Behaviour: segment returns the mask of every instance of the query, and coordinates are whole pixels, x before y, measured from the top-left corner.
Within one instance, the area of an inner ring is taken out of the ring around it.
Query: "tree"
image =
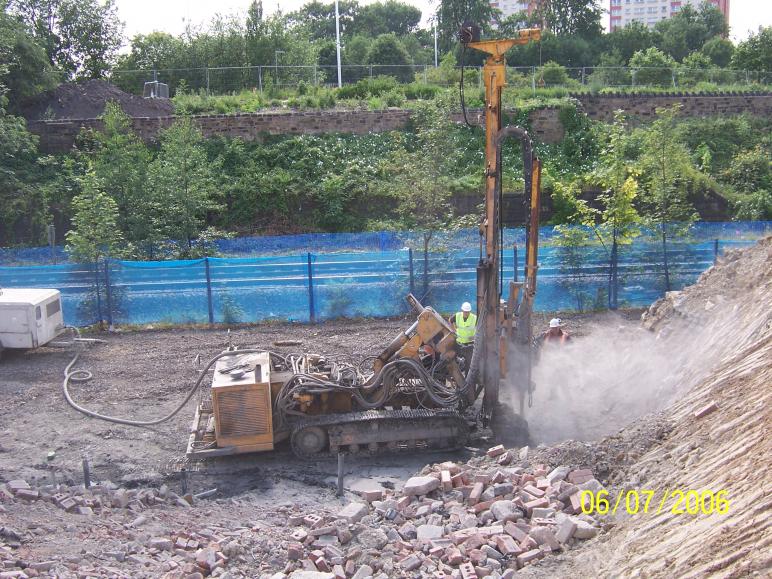
[[[305,4],[298,10],[287,15],[287,20],[290,25],[305,29],[312,40],[336,39],[335,2],[325,3],[318,0],[314,0]],[[349,31],[351,25],[361,10],[356,0],[339,0],[338,5],[338,10],[341,34]]]
[[[415,111],[416,137],[415,142],[394,152],[385,159],[382,165],[384,193],[396,198],[398,222],[402,229],[415,230],[420,236],[423,255],[423,297],[429,292],[429,269],[428,260],[431,243],[438,232],[448,230],[460,224],[454,213],[451,203],[454,145],[450,134],[454,128],[450,116],[452,109],[452,99],[447,95],[441,95],[435,102],[418,105]]]
[[[644,24],[638,21],[632,21],[622,28],[618,28],[606,35],[604,38],[608,52],[617,52],[622,62],[622,66],[626,66],[632,57],[636,52],[643,51],[655,45],[659,42],[660,38],[658,33]]]
[[[37,44],[24,27],[22,23],[7,13],[5,9],[5,2],[0,0],[0,62],[2,66],[0,73],[0,81],[6,87],[9,100],[9,107],[12,112],[18,110],[23,103],[43,91],[56,87],[56,78],[47,60],[45,51]]]
[[[411,5],[395,0],[387,0],[383,2],[376,2],[359,8],[353,17],[351,25],[347,31],[353,34],[360,34],[375,37],[381,34],[393,33],[398,36],[406,36],[415,32],[418,28],[421,18],[421,10]]]
[[[601,21],[602,10],[597,0],[546,0],[539,4],[538,13],[541,19],[552,33],[558,36],[569,35],[577,35],[581,37],[594,40],[601,36],[603,29]]]
[[[491,24],[501,12],[497,9],[492,7],[487,0],[441,0],[435,15],[435,20],[437,27],[439,48],[443,53],[455,49],[459,43],[459,31],[464,22],[471,22],[481,27],[484,33],[491,32]]]
[[[731,67],[737,69],[751,71],[772,71],[772,26],[760,27],[756,33],[751,35],[744,41],[738,44],[731,60]]]
[[[0,243],[38,243],[44,235],[46,220],[46,205],[38,182],[37,137],[28,132],[24,118],[6,114],[5,106],[7,102],[2,85],[0,85]]]
[[[97,0],[11,0],[9,5],[15,13],[19,15],[35,38],[45,49],[50,63],[71,77],[82,78],[101,78],[109,70],[122,43],[123,22],[119,22],[115,0],[105,0],[103,4]]]
[[[691,85],[709,80],[709,75],[708,70],[712,67],[712,63],[708,57],[701,52],[693,52],[683,59],[683,66],[678,75],[679,84],[684,85]]]
[[[721,68],[729,67],[735,48],[731,41],[720,37],[714,37],[707,41],[702,47],[701,52],[711,61],[714,66]]]
[[[696,212],[688,199],[690,182],[696,171],[688,150],[677,138],[676,120],[681,104],[671,107],[657,109],[657,118],[644,132],[642,154],[640,160],[640,168],[643,174],[643,189],[645,193],[643,200],[644,214],[659,230],[662,248],[664,278],[666,291],[671,291],[670,267],[668,261],[668,240],[675,232],[684,231],[696,220]]]
[[[685,5],[671,18],[659,21],[655,26],[655,31],[661,35],[660,48],[679,62],[690,53],[701,49],[708,40],[717,36],[726,37],[728,33],[728,26],[722,13],[716,8],[704,2],[697,11],[690,5]]]
[[[220,207],[215,198],[217,182],[215,178],[218,162],[210,162],[203,147],[203,137],[199,129],[194,126],[189,118],[180,118],[160,135],[161,149],[149,168],[149,187],[153,195],[154,225],[155,238],[148,240],[156,242],[166,239],[176,242],[180,256],[187,256],[193,254],[194,242],[206,223],[208,212],[217,211]]]
[[[367,54],[367,64],[374,65],[379,65],[376,71],[378,75],[383,75],[392,76],[403,82],[411,82],[413,79],[413,74],[412,59],[394,34],[382,34],[376,38]]]
[[[640,51],[634,54],[629,63],[630,67],[634,69],[634,84],[641,85],[673,86],[673,71],[676,64],[672,57],[671,57],[655,47],[651,47],[644,51]]]
[[[147,174],[151,156],[147,148],[131,129],[131,118],[126,115],[117,103],[108,102],[102,117],[103,129],[93,134],[95,147],[92,159],[91,167],[103,190],[114,200],[118,211],[117,218],[118,229],[127,240],[139,247],[147,238],[153,238],[152,229],[152,214],[151,195],[148,189]]]
[[[624,113],[616,110],[613,124],[609,126],[603,140],[606,143],[599,156],[598,163],[592,175],[593,180],[603,188],[603,192],[597,198],[603,208],[600,212],[600,225],[597,229],[604,245],[610,241],[608,297],[608,307],[615,310],[618,306],[618,266],[619,244],[629,244],[640,232],[641,218],[634,204],[638,193],[638,175],[633,164],[625,155],[627,134]]]
[[[73,199],[72,204],[73,211],[72,228],[66,233],[67,251],[78,261],[85,264],[96,265],[102,258],[119,257],[126,253],[124,241],[118,226],[118,208],[114,200],[102,190],[99,180],[93,173],[88,173],[82,179],[82,192]]]

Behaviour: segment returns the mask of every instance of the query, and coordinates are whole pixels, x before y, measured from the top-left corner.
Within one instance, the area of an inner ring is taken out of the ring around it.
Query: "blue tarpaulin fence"
[[[405,295],[412,290],[423,302],[442,312],[453,312],[463,300],[474,302],[479,238],[471,231],[453,237],[452,248],[429,254],[428,275],[424,276],[423,254],[402,247],[403,237],[381,239],[383,249],[343,253],[302,252],[256,257],[236,257],[144,262],[110,260],[94,266],[76,264],[0,267],[0,287],[53,287],[62,291],[66,323],[83,326],[102,320],[118,324],[181,323],[231,323],[282,320],[312,322],[342,317],[387,317],[407,313]],[[565,249],[545,241],[540,249],[536,309],[545,311],[605,308],[609,283],[607,250],[598,244],[580,248],[569,257]],[[668,255],[671,289],[678,289],[695,281],[725,249],[747,245],[771,230],[768,224],[731,224],[709,224],[686,242],[669,243]],[[666,289],[661,245],[649,238],[642,238],[620,249],[617,288],[620,307],[644,307],[660,297]],[[521,231],[508,230],[503,251],[503,298],[508,297],[509,280],[522,279],[524,254]],[[541,238],[548,241],[552,233],[550,227]]]

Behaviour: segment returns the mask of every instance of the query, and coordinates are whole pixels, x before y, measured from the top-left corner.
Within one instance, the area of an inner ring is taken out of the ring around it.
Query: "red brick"
[[[311,527],[322,521],[322,517],[315,514],[309,514],[302,519],[306,526]]]
[[[470,562],[475,565],[479,565],[483,560],[487,558],[487,557],[480,549],[476,549],[476,548],[468,551],[468,555]]]
[[[533,508],[548,507],[550,503],[549,499],[542,497],[542,498],[527,502],[524,503],[524,507],[525,507],[529,515],[531,514]]]
[[[453,484],[449,470],[442,470],[441,473],[441,484],[443,490],[450,490],[453,488]]]
[[[576,469],[568,473],[567,480],[568,482],[574,484],[581,484],[595,477],[591,469]]]
[[[498,456],[502,455],[506,451],[503,445],[499,445],[489,449],[487,452],[487,456],[492,458]]]
[[[455,566],[459,565],[465,560],[459,549],[455,548],[449,548],[446,553],[447,560],[449,565]]]
[[[453,476],[452,475],[451,480],[452,484],[454,488],[458,488],[464,485],[464,481],[463,474],[457,474]]]
[[[498,535],[494,537],[498,549],[502,554],[507,555],[516,555],[522,552],[517,544],[510,536],[506,535]]]
[[[523,540],[528,536],[527,532],[526,532],[510,521],[506,523],[504,527],[504,531],[509,535],[519,542]]]
[[[534,486],[529,484],[529,485],[523,487],[523,491],[531,495],[536,498],[540,498],[545,495],[545,491]]]
[[[471,505],[474,505],[478,503],[481,496],[484,490],[484,484],[481,482],[476,482],[473,487],[468,499],[468,503]]]
[[[496,502],[505,499],[498,497],[500,498],[493,499],[489,501],[486,501],[476,504],[470,509],[473,513],[478,514],[488,509]]]
[[[522,566],[532,561],[540,558],[543,556],[543,552],[539,549],[533,549],[528,551],[517,556],[518,565]]]
[[[384,495],[382,490],[364,490],[359,492],[359,494],[365,501],[369,502],[378,501],[382,500]]]
[[[304,550],[302,545],[298,543],[290,543],[287,548],[288,559],[292,561],[296,561],[301,559],[303,555]]]
[[[463,579],[478,579],[478,576],[473,565],[468,562],[463,564],[459,567]]]
[[[510,452],[505,452],[505,453],[498,457],[498,464],[505,466],[509,465],[512,462],[513,458]]]

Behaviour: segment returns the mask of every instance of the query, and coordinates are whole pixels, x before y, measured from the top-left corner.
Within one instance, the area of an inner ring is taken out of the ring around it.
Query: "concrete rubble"
[[[510,465],[528,455],[527,449],[512,452],[500,446],[491,449],[473,465],[448,462],[427,467],[418,475],[407,480],[401,491],[384,490],[379,498],[363,496],[366,502],[353,502],[336,513],[300,513],[290,518],[290,524],[294,524],[293,541],[287,542],[288,564],[278,577],[381,578],[401,576],[463,579],[512,577],[516,571],[549,555],[569,548],[577,541],[593,538],[600,530],[599,522],[581,512],[581,491],[603,489],[590,470],[559,466],[553,469],[539,466],[532,469]]]
[[[551,554],[568,548],[577,541],[592,538],[599,532],[599,524],[591,517],[581,513],[580,491],[602,489],[590,470],[559,466],[553,469],[512,465],[525,453],[496,447],[466,465],[449,462],[425,467],[420,474],[407,480],[401,490],[368,491],[344,506],[305,512],[297,506],[278,507],[285,522],[269,529],[258,526],[229,529],[206,523],[205,517],[197,527],[162,532],[153,513],[171,509],[190,509],[206,503],[173,493],[164,485],[159,489],[124,489],[105,482],[84,490],[84,486],[48,485],[33,488],[25,480],[12,480],[0,486],[0,502],[41,503],[85,520],[103,521],[117,513],[125,513],[119,529],[129,540],[89,556],[56,558],[43,561],[23,561],[16,556],[26,539],[23,532],[0,526],[0,578],[119,576],[161,576],[167,578],[244,577],[238,567],[248,554],[261,559],[262,579],[311,578],[346,579],[401,577],[503,578]]]

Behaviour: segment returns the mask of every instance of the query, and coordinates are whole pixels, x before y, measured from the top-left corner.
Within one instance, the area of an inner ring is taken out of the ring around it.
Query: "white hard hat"
[[[464,302],[461,307],[461,311],[464,312],[471,312],[472,308],[470,303],[468,302]]]
[[[549,327],[552,328],[558,328],[562,326],[562,320],[559,318],[553,318],[549,323]]]

